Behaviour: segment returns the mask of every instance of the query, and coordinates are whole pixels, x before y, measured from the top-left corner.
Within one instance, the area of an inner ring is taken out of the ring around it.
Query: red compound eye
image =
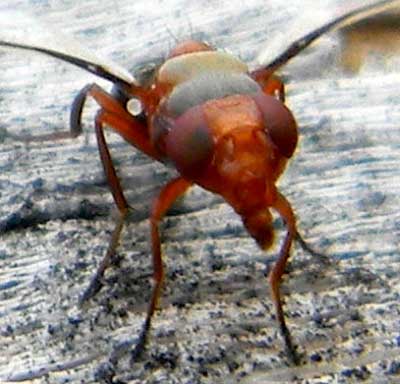
[[[260,92],[253,96],[254,99],[263,115],[265,124],[265,128],[271,139],[284,157],[289,158],[292,156],[297,144],[298,139],[297,124],[290,110],[281,102],[274,97]]]
[[[212,135],[203,114],[201,106],[197,106],[188,110],[182,115],[177,118],[166,139],[166,151],[167,155],[173,162],[178,170],[184,177],[193,178],[201,173],[204,168],[208,165],[213,155],[214,145]]]

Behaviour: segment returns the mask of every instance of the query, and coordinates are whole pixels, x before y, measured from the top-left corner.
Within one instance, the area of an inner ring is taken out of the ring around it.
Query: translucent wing
[[[363,1],[357,2],[358,6],[354,6],[354,2],[347,2],[345,6],[346,10],[341,12],[333,21],[326,7],[323,9],[318,9],[311,5],[312,14],[306,14],[298,20],[289,30],[284,31],[285,35],[292,36],[296,36],[296,39],[291,41],[287,39],[290,43],[286,45],[282,45],[282,39],[275,39],[279,42],[279,46],[271,45],[262,49],[262,52],[257,59],[257,62],[272,72],[284,65],[291,59],[323,35],[327,33],[355,23],[360,20],[374,15],[400,6],[400,0],[384,0],[380,1]],[[274,59],[269,59],[271,56],[272,51]],[[303,28],[307,25],[307,29]]]
[[[80,45],[79,43],[57,31],[52,30],[48,25],[38,21],[37,18],[29,16],[28,14],[12,11],[0,12],[0,46],[8,49],[13,48],[34,51],[49,55],[70,63],[108,80],[114,83],[118,83],[128,85],[137,84],[133,76],[127,71],[113,62],[99,58],[95,55]]]

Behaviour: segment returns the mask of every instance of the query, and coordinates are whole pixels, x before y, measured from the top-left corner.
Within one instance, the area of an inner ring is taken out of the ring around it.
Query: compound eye
[[[178,171],[185,177],[189,179],[197,178],[213,158],[214,146],[214,142],[209,128],[203,114],[201,106],[197,106],[188,110],[183,114],[177,118],[166,138],[166,151],[167,155],[173,162]]]
[[[297,124],[290,110],[281,102],[274,97],[260,92],[253,96],[255,101],[263,115],[266,130],[272,141],[276,146],[284,157],[289,158],[292,156],[297,144],[298,138]]]

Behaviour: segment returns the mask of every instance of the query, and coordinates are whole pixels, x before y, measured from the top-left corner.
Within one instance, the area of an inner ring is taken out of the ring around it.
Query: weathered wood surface
[[[195,187],[173,210],[162,227],[167,279],[160,310],[156,315],[145,355],[131,367],[126,357],[119,363],[116,379],[131,383],[250,383],[295,382],[319,383],[361,381],[394,382],[400,378],[399,286],[400,200],[400,96],[399,57],[370,56],[357,74],[346,73],[337,60],[342,47],[339,34],[332,34],[284,69],[287,82],[288,104],[299,121],[301,140],[297,153],[279,185],[297,212],[301,232],[313,246],[329,255],[333,264],[324,268],[296,245],[284,285],[289,327],[306,360],[300,367],[289,366],[274,318],[266,278],[278,249],[264,253],[257,249],[230,208],[216,197]],[[22,144],[3,135],[0,145],[0,231],[0,382],[25,380],[35,383],[91,383],[116,342],[135,338],[142,324],[149,292],[151,271],[147,211],[151,197],[174,172],[142,156],[111,133],[108,139],[135,214],[122,237],[120,266],[107,271],[107,284],[85,309],[77,307],[77,300],[105,252],[113,225],[113,204],[102,172],[92,127],[94,102],[85,114],[86,130],[82,138],[62,142]],[[0,14],[10,9],[28,12],[52,25],[53,30],[71,35],[100,56],[108,57],[129,69],[164,56],[176,40],[194,37],[231,51],[255,67],[257,55],[267,42],[277,46],[336,13],[348,2],[330,1],[321,15],[313,10],[311,1],[252,1],[240,6],[231,1],[100,1],[57,1],[48,2],[4,0],[0,5]],[[40,133],[62,129],[68,125],[68,108],[76,92],[87,83],[97,79],[79,70],[38,55],[0,51],[0,131]]]

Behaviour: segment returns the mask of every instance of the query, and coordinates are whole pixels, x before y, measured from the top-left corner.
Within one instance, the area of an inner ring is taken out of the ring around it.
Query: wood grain
[[[329,255],[332,264],[326,267],[295,245],[283,288],[289,325],[305,361],[300,367],[289,366],[274,318],[266,277],[279,248],[263,253],[254,244],[231,209],[217,197],[195,187],[174,208],[163,224],[163,242],[167,279],[160,310],[155,317],[145,356],[130,366],[128,356],[119,363],[114,380],[125,383],[256,383],[297,382],[301,383],[396,382],[400,374],[399,293],[400,193],[399,175],[400,147],[400,63],[397,55],[383,61],[372,52],[356,74],[349,74],[340,66],[341,36],[337,32],[320,41],[282,70],[287,83],[288,103],[299,123],[301,140],[297,153],[279,185],[297,212],[300,230],[313,247]],[[85,383],[101,382],[98,371],[116,343],[136,338],[145,314],[151,280],[151,264],[147,215],[148,206],[159,187],[175,173],[137,152],[112,133],[108,137],[116,164],[134,212],[119,247],[120,263],[106,273],[106,287],[84,308],[78,308],[77,301],[106,250],[113,225],[113,205],[99,162],[92,123],[96,106],[90,102],[85,113],[85,135],[75,140],[26,144],[10,139],[6,132],[38,134],[64,129],[68,124],[69,107],[74,96],[87,82],[107,83],[70,66],[41,56],[0,50],[0,231],[0,382]],[[0,15],[12,10],[31,14],[33,18],[51,25],[58,39],[62,33],[73,37],[101,57],[108,57],[130,70],[165,56],[178,39],[197,38],[229,50],[255,68],[260,51],[281,45],[342,10],[344,1],[330,1],[323,13],[316,13],[311,1],[254,0],[240,6],[230,1],[149,0],[123,1],[88,0],[82,4],[69,0],[47,2],[6,0],[0,4]],[[278,242],[284,233],[283,225],[277,220]],[[29,39],[40,38],[33,24]]]

